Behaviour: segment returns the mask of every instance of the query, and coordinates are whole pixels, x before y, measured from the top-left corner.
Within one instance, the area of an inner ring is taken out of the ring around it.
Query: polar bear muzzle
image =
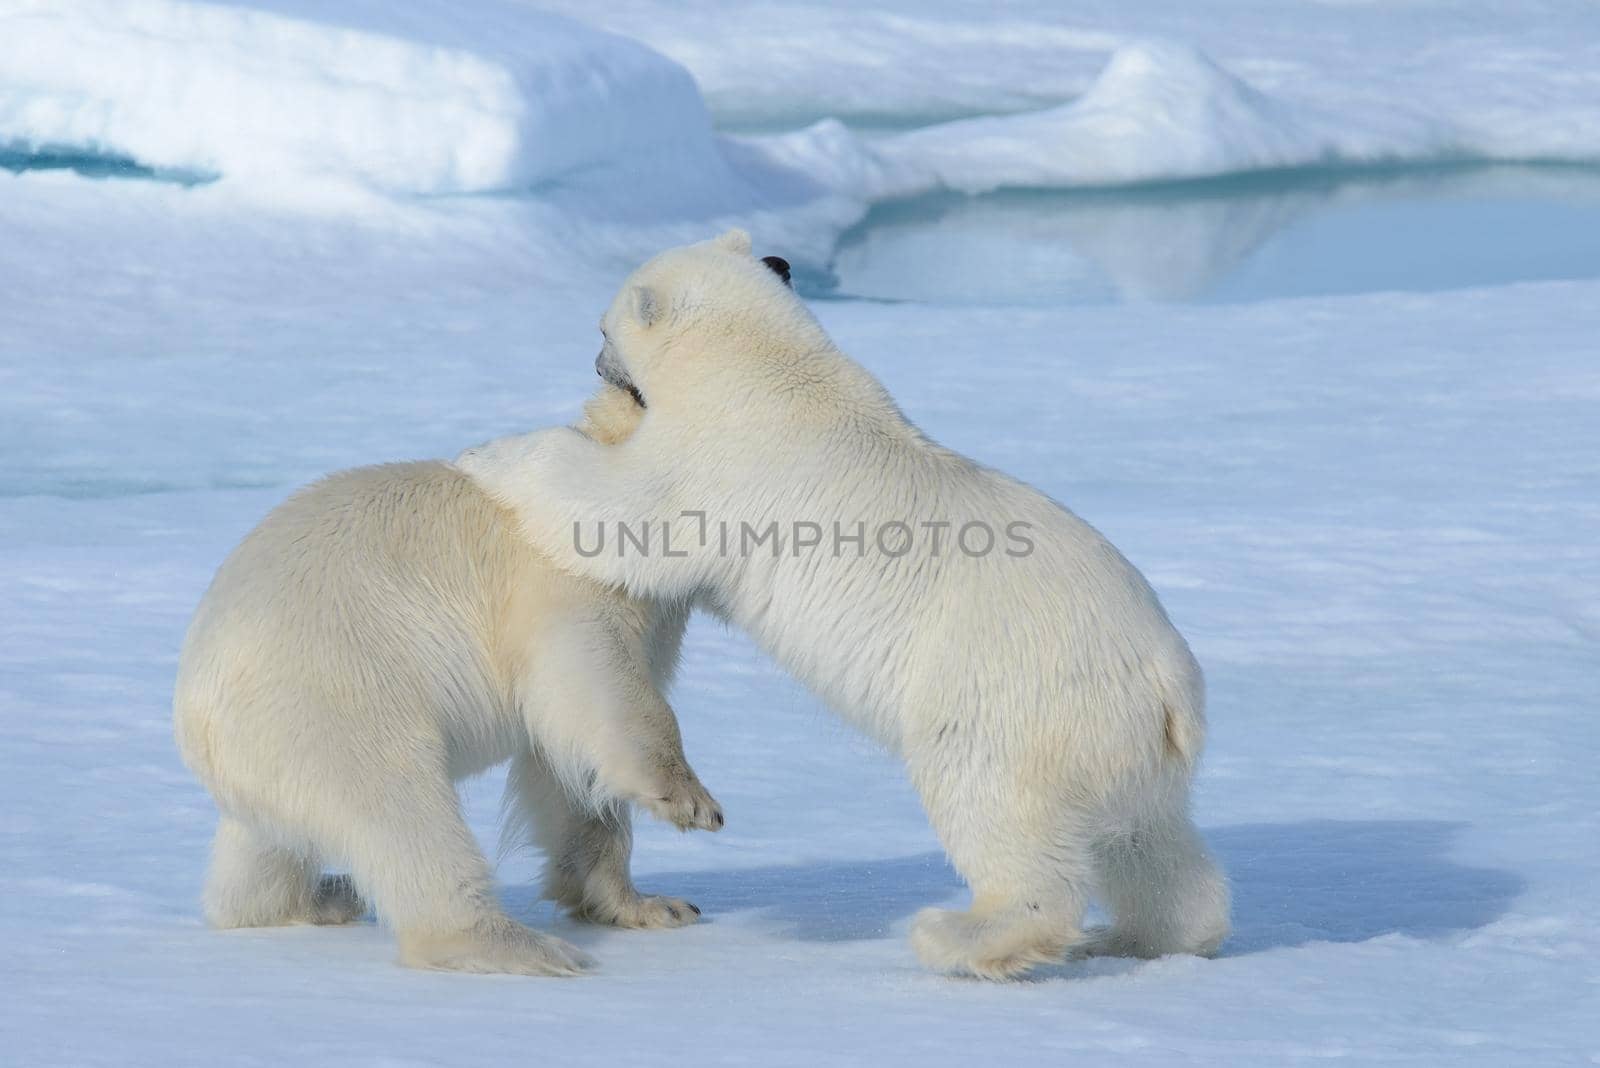
[[[641,392],[632,381],[615,352],[609,339],[607,339],[595,361],[597,374],[610,384],[628,393],[640,408],[646,408],[647,404]]]

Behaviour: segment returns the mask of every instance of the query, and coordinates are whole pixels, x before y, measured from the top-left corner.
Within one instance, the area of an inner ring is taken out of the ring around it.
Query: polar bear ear
[[[641,327],[647,328],[655,324],[662,316],[664,309],[660,298],[655,290],[647,286],[634,286],[631,295],[632,310],[635,319]]]
[[[725,232],[714,239],[713,244],[722,249],[738,254],[747,255],[751,253],[752,245],[751,238],[748,232],[742,229],[734,228]]]

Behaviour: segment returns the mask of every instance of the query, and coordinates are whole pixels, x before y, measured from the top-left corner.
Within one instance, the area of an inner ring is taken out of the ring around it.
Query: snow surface
[[[733,5],[723,0],[689,0],[669,5],[653,0],[544,0],[541,5],[643,41],[691,70],[715,114],[744,128],[791,127],[830,116],[890,129],[946,118],[1032,110],[1068,102],[1089,90],[1114,49],[1157,38],[1192,45],[1262,91],[1295,104],[1317,106],[1363,122],[1388,111],[1411,114],[1456,126],[1515,155],[1574,154],[1593,159],[1600,125],[1600,9],[1582,0],[1524,0],[1512,6],[1488,0],[1410,0],[1398,4],[1351,0],[1072,0],[1009,0],[1003,5],[975,5],[966,0],[761,0]]]
[[[1600,282],[1554,282],[1203,306],[1014,307],[837,301],[817,305],[825,324],[937,439],[1039,485],[1101,527],[1146,571],[1209,672],[1213,729],[1196,815],[1236,882],[1236,934],[1217,961],[1081,962],[1008,986],[947,980],[921,970],[903,939],[915,909],[964,899],[902,774],[734,634],[697,622],[674,698],[696,768],[729,811],[724,833],[684,836],[643,823],[635,864],[642,885],[691,896],[707,921],[684,931],[630,934],[570,925],[533,900],[534,858],[509,858],[499,870],[509,909],[588,947],[602,970],[574,982],[420,974],[395,967],[392,940],[376,926],[215,933],[201,925],[196,898],[215,812],[172,749],[169,703],[177,649],[192,606],[229,547],[296,485],[336,467],[455,451],[494,435],[570,419],[593,384],[594,321],[624,269],[656,248],[746,220],[764,251],[827,264],[835,236],[892,183],[992,179],[1036,160],[1004,136],[1056,138],[1053,173],[1087,181],[1081,137],[1107,136],[1107,174],[1140,161],[1185,174],[1322,145],[1378,144],[1376,131],[1494,129],[1575,157],[1594,156],[1600,93],[1593,5],[1286,4],[1018,6],[992,28],[953,5],[611,5],[594,16],[685,64],[741,137],[715,134],[672,65],[637,47],[514,5],[261,4],[261,12],[151,2],[0,5],[0,139],[98,150],[223,176],[195,187],[33,170],[0,175],[0,927],[6,949],[0,1059],[19,1064],[678,1064],[1251,1063],[1580,1064],[1600,1058],[1596,692],[1600,692]],[[660,143],[630,164],[610,157],[631,136],[602,116],[654,105],[664,142],[688,130],[675,171]],[[564,98],[591,118],[494,114],[552,70],[581,71]],[[497,776],[466,788],[472,825],[493,845]],[[792,129],[831,114],[934,125],[925,130]],[[415,194],[525,184],[515,197]]]
[[[272,188],[340,177],[387,190],[428,194],[525,190],[573,181],[594,185],[596,170],[645,193],[652,214],[689,198],[704,215],[721,199],[742,208],[776,186],[867,203],[944,188],[969,192],[1181,179],[1309,165],[1478,160],[1600,161],[1600,15],[1579,16],[1597,36],[1574,35],[1563,55],[1523,55],[1516,83],[1539,91],[1454,94],[1446,102],[1255,88],[1188,42],[1151,37],[1007,23],[951,25],[856,11],[839,27],[839,13],[788,9],[793,21],[821,14],[811,32],[823,40],[831,29],[857,39],[859,69],[843,83],[859,98],[923,113],[937,110],[952,86],[972,80],[975,65],[1007,92],[979,95],[989,106],[1020,103],[1008,90],[1028,80],[990,74],[994,61],[1030,37],[1029,55],[1053,41],[1072,60],[1092,54],[1103,66],[1069,101],[1020,113],[950,120],[867,143],[830,118],[806,130],[740,139],[717,138],[690,71],[634,41],[505,0],[479,0],[466,20],[445,0],[344,0],[331,8],[304,0],[249,0],[244,6],[171,0],[0,0],[0,143],[27,150],[74,148]],[[727,65],[727,37],[704,27],[718,47],[686,50],[693,72],[762,99],[762,69]],[[683,22],[672,7],[637,20],[642,31]],[[940,35],[967,48],[959,59],[918,43]],[[884,67],[911,81],[897,93],[879,91]],[[802,76],[823,84],[813,52],[800,48]],[[766,59],[793,31],[738,55]],[[1480,65],[1451,74],[1498,84]],[[921,48],[921,59],[892,67],[892,56]],[[614,10],[612,24],[634,28]]]
[[[332,13],[308,0],[284,0],[233,7],[168,0],[3,0],[0,11],[0,138],[27,146],[73,147],[126,156],[156,166],[282,182],[334,175],[402,191],[440,193],[533,186],[575,170],[613,163],[633,151],[681,161],[703,173],[715,158],[709,119],[692,80],[682,68],[635,42],[505,2],[475,2],[471,20],[454,18],[447,2],[389,5],[373,0],[341,3]]]

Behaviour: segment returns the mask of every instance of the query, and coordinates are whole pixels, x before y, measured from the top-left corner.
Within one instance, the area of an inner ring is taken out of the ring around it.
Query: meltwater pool
[[[1538,165],[1455,166],[1354,171],[1306,170],[1101,190],[1005,192],[974,197],[942,193],[878,207],[841,239],[828,275],[805,280],[812,297],[967,303],[1041,305],[1141,301],[1224,302],[1393,290],[1426,291],[1540,280],[1600,277],[1600,167]]]

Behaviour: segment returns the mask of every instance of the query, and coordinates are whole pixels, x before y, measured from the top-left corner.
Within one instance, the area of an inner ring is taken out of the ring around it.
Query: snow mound
[[[707,169],[721,166],[707,113],[691,77],[681,67],[635,42],[511,4],[475,4],[469,19],[444,2],[392,5],[366,0],[321,6],[310,0],[270,0],[244,8],[171,0],[0,0],[0,143],[15,149],[70,148],[130,158],[151,166],[276,182],[310,176],[339,176],[395,192],[446,193],[525,188],[623,158]]]
[[[734,222],[785,243],[813,265],[824,265],[838,235],[875,203],[946,189],[976,194],[1002,188],[1060,188],[1178,180],[1305,166],[1533,157],[1530,144],[1570,159],[1584,147],[1582,109],[1551,110],[1542,126],[1496,112],[1468,124],[1380,99],[1331,105],[1279,87],[1263,93],[1182,42],[1140,42],[1118,46],[1081,97],[1034,112],[950,121],[902,133],[867,138],[831,118],[790,133],[745,137],[718,136],[695,81],[683,67],[635,41],[507,0],[476,0],[465,12],[448,0],[233,0],[0,0],[0,152],[63,152],[125,158],[157,171],[215,174],[250,193],[300,191],[324,179],[390,194],[531,193],[573,237],[634,255],[637,231],[661,241],[660,226],[694,226],[690,235]],[[1064,63],[1079,63],[1093,38],[1074,33],[1062,38]]]
[[[958,120],[867,141],[835,120],[825,120],[798,132],[749,139],[767,156],[867,202],[910,197],[942,189],[978,194],[1004,188],[1071,188],[1196,179],[1293,167],[1433,161],[1495,155],[1488,147],[1472,144],[1451,124],[1392,106],[1370,114],[1333,112],[1263,94],[1190,46],[1174,42],[1141,42],[1116,49],[1088,91],[1068,104],[1029,113]]]
[[[1264,95],[1185,44],[1145,41],[1118,49],[1088,92],[1069,104],[1032,113],[956,121],[912,132],[886,141],[877,149],[892,166],[921,173],[929,183],[976,194],[1002,187],[1088,186],[1209,177],[1233,173],[1322,164],[1358,164],[1443,157],[1459,151],[1457,135],[1444,124],[1394,108],[1381,115],[1329,115]]]

